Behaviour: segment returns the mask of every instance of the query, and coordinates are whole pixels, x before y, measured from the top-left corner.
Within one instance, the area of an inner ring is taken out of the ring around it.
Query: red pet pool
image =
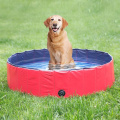
[[[83,96],[81,95],[86,95],[105,90],[113,85],[115,79],[114,76],[114,71],[113,58],[107,53],[99,51],[83,49],[73,49],[73,58],[75,62],[76,66],[75,69],[54,70],[48,70],[48,63],[50,58],[49,53],[47,49],[42,49],[40,50],[36,50],[26,51],[22,53],[17,53],[8,58],[7,65],[7,75],[8,85],[11,90],[14,90],[27,93],[32,95],[39,96],[49,96],[47,95],[56,96],[62,96],[66,97],[78,95]]]

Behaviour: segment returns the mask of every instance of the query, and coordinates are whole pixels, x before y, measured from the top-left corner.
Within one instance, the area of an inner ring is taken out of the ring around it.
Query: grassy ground
[[[0,0],[0,120],[63,120],[120,120],[120,0],[60,0],[27,0]],[[9,89],[7,85],[7,75],[6,62],[8,57],[17,52],[22,52],[26,50],[46,48],[47,36],[47,30],[43,23],[46,18],[55,14],[57,14],[62,16],[68,21],[69,25],[66,29],[68,37],[72,44],[73,48],[92,49],[107,52],[113,56],[114,60],[115,77],[116,79],[115,83],[112,88],[102,92],[88,96],[68,98],[58,98],[50,97],[40,98],[32,96],[17,92],[14,92]]]

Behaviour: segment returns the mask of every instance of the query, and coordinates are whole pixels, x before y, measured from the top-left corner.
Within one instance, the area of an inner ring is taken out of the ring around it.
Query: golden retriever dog
[[[75,66],[74,59],[73,61],[72,54],[72,46],[69,40],[68,41],[67,32],[64,30],[65,28],[68,24],[66,20],[60,16],[58,15],[54,15],[50,17],[45,21],[44,20],[44,25],[49,28],[48,36],[47,41],[47,48],[49,52],[50,56],[49,66],[49,70],[58,69],[74,68]]]

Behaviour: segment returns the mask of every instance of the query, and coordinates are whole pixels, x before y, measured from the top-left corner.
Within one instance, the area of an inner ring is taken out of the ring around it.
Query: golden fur
[[[65,68],[66,65],[70,67],[72,66],[73,67],[75,66],[74,61],[72,57],[72,46],[68,39],[67,34],[67,33],[64,29],[68,24],[66,20],[60,16],[56,15],[50,17],[45,21],[44,22],[45,26],[49,28],[47,45],[48,50],[50,55],[49,68],[49,69],[53,69],[57,66],[60,66],[60,68]]]

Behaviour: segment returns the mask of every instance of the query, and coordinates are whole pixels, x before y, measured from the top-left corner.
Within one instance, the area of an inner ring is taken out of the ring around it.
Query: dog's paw
[[[75,63],[70,63],[69,66],[69,68],[75,68],[76,64],[75,66]]]
[[[54,64],[49,64],[48,66],[49,70],[54,70],[56,65]]]

